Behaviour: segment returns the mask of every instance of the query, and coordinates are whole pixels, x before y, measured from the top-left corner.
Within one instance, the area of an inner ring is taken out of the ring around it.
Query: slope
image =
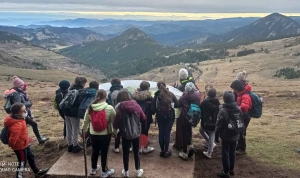
[[[208,37],[206,41],[203,42],[203,44],[224,43],[234,42],[236,43],[249,41],[253,42],[258,41],[275,39],[298,35],[300,34],[300,26],[297,22],[290,18],[277,13],[274,13],[265,17],[251,24],[241,28],[232,31],[226,34]]]

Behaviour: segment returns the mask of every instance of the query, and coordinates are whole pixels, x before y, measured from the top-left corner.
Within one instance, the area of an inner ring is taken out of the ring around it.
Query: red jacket
[[[252,102],[251,97],[247,94],[244,93],[251,92],[252,88],[251,85],[247,84],[245,87],[244,91],[238,93],[237,102],[237,103],[240,108],[242,112],[242,113],[246,113],[249,112],[249,111],[252,107]]]
[[[4,122],[4,125],[8,127],[8,136],[9,134],[8,145],[14,150],[21,150],[27,148],[29,143],[28,130],[27,131],[26,121],[23,119],[17,119],[13,118],[9,115],[7,115]]]

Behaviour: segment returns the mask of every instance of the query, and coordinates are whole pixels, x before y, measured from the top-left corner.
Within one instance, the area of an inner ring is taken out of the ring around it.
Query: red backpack
[[[107,124],[106,115],[105,109],[104,109],[100,111],[92,111],[91,116],[91,120],[92,126],[95,132],[100,132],[106,129],[107,128]]]

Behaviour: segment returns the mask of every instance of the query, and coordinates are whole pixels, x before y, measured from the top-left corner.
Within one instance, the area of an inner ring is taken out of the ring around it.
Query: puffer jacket
[[[237,103],[240,108],[243,114],[244,113],[248,113],[249,111],[252,107],[252,102],[251,97],[246,93],[251,92],[252,88],[250,84],[247,84],[245,87],[244,91],[238,93],[237,102]]]
[[[90,106],[92,107],[94,111],[100,111],[105,110],[106,117],[107,123],[108,124],[107,129],[103,130],[104,131],[98,132],[94,131],[93,126],[91,122],[91,118],[90,115],[87,110],[84,117],[84,122],[82,128],[84,132],[87,132],[88,128],[90,128],[90,134],[95,135],[108,135],[114,133],[116,136],[116,130],[113,130],[113,125],[116,113],[115,112],[114,108],[105,102],[101,103],[93,104]]]
[[[116,115],[114,120],[113,127],[115,129],[121,129],[121,125],[122,113],[124,113],[131,114],[136,113],[139,118],[141,122],[145,120],[146,118],[146,117],[143,111],[136,101],[134,100],[128,100],[130,101],[125,101],[120,103],[116,105]]]
[[[9,115],[7,115],[4,121],[4,126],[8,127],[8,136],[9,134],[8,145],[14,150],[20,150],[24,149],[28,147],[29,141],[28,132],[25,119],[18,119],[13,117]]]
[[[220,133],[221,140],[227,142],[231,142],[238,141],[240,136],[239,134],[238,134],[234,136],[229,135],[226,131],[228,126],[229,120],[229,115],[228,110],[229,112],[233,112],[237,113],[240,112],[241,114],[241,111],[235,102],[231,104],[223,104],[223,107],[219,112],[216,125],[216,135],[219,135]]]
[[[217,118],[216,118],[219,111],[219,106],[221,105],[218,98],[217,97],[213,98],[208,97],[202,101],[201,106],[200,104],[202,118],[201,119],[201,127],[205,129],[204,126],[206,121],[207,123],[212,115],[212,117],[216,116],[216,117],[212,119],[216,122]]]
[[[180,123],[184,124],[186,120],[185,118],[187,114],[191,104],[196,104],[200,106],[200,95],[198,90],[194,91],[188,92],[184,92],[182,96],[180,97],[179,102],[179,103],[181,110],[178,120]]]
[[[79,98],[81,98],[83,94],[83,88],[84,90],[83,86],[79,85],[74,85],[70,87],[69,90],[75,90],[73,89],[79,90],[79,93],[73,105],[73,108],[69,110],[65,110],[63,111],[65,116],[72,117],[73,117],[77,118],[78,112],[77,114],[80,103]]]

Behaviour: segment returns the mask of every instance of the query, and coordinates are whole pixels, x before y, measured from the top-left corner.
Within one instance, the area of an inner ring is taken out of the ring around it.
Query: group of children
[[[223,95],[224,104],[221,105],[217,97],[217,90],[211,85],[207,85],[205,89],[207,97],[202,100],[201,94],[193,78],[188,73],[187,69],[181,69],[179,73],[181,85],[176,87],[184,93],[178,100],[175,95],[168,90],[165,82],[157,82],[158,91],[152,96],[150,90],[150,83],[146,81],[141,82],[140,87],[132,93],[122,87],[120,79],[112,79],[110,91],[108,94],[102,89],[98,90],[99,84],[94,81],[90,83],[88,88],[84,88],[87,81],[85,77],[76,77],[74,84],[71,87],[69,82],[64,80],[59,83],[60,88],[56,91],[55,104],[61,103],[71,90],[78,91],[76,98],[71,108],[64,109],[57,107],[59,113],[64,120],[64,137],[66,138],[68,146],[68,152],[77,153],[83,149],[78,143],[78,136],[80,132],[80,118],[84,119],[82,127],[83,134],[88,135],[92,146],[92,151],[91,160],[92,164],[91,175],[95,175],[100,168],[97,164],[100,152],[101,156],[102,177],[108,177],[114,174],[114,169],[109,169],[107,165],[107,157],[111,139],[115,137],[115,144],[114,153],[120,153],[120,139],[122,139],[122,147],[124,168],[121,173],[125,177],[129,177],[129,152],[133,151],[137,178],[141,177],[145,171],[141,168],[139,154],[153,152],[154,148],[149,146],[148,135],[151,123],[153,123],[153,115],[155,115],[159,130],[158,138],[160,147],[160,157],[167,158],[171,156],[172,152],[169,148],[171,130],[176,119],[176,140],[173,148],[180,151],[178,156],[184,160],[187,160],[194,155],[194,148],[192,142],[192,127],[188,122],[186,118],[187,113],[191,104],[196,104],[200,106],[202,114],[200,132],[203,137],[206,141],[205,147],[208,149],[202,153],[208,158],[212,158],[213,151],[216,146],[215,142],[219,142],[220,137],[222,140],[222,155],[223,171],[217,174],[220,177],[228,177],[234,174],[234,167],[236,151],[243,155],[246,150],[246,129],[250,121],[250,117],[248,113],[252,106],[251,99],[246,93],[251,92],[251,87],[246,81],[246,72],[239,73],[236,80],[230,86],[234,91],[225,92]],[[28,136],[23,137],[18,134],[10,134],[9,145],[15,151],[21,166],[25,166],[27,159],[35,173],[40,174],[44,174],[48,170],[38,170],[33,162],[34,160],[28,144]],[[11,133],[15,133],[16,128],[11,127],[11,123],[18,122],[18,130],[23,130],[24,134],[28,135],[24,118],[26,118],[30,107],[18,100],[11,108],[11,114],[5,119],[5,125],[9,127]],[[126,119],[138,119],[141,124],[139,136],[128,140],[128,134],[124,126]],[[232,134],[228,128],[231,123],[232,117],[244,117],[245,131],[241,134]],[[82,105],[86,105],[86,111],[83,116],[79,116],[78,112]],[[175,108],[180,108],[180,113],[179,117],[175,119]],[[16,175],[20,177],[23,171],[19,171]],[[25,143],[16,147],[16,143],[20,142]],[[19,88],[24,88],[24,84],[16,87]],[[25,158],[21,156],[24,153],[28,155]],[[81,104],[88,101],[89,104]],[[88,100],[89,97],[94,100]]]

